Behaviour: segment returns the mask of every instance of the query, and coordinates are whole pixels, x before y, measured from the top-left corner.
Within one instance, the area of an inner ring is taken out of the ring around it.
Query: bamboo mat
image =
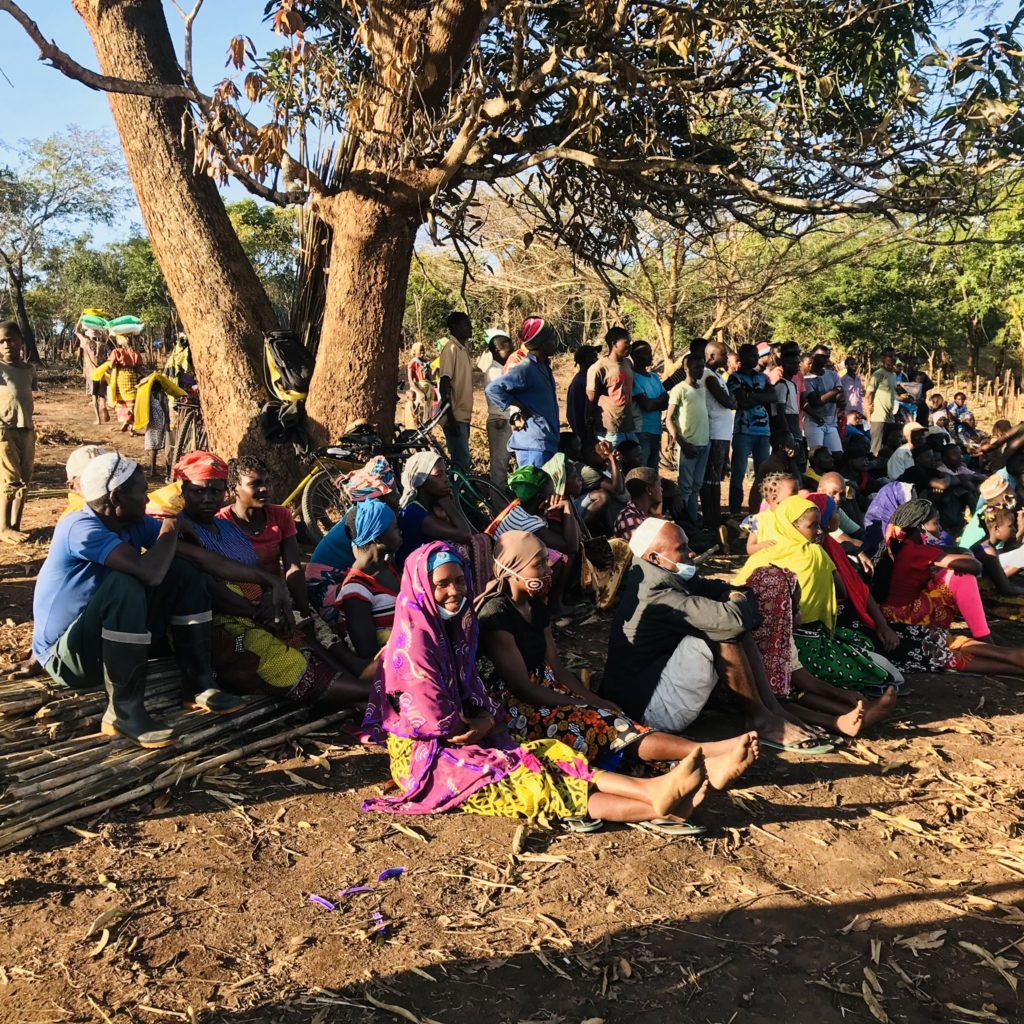
[[[58,690],[46,678],[0,683],[0,851],[7,850],[42,832],[88,818],[149,796],[257,751],[341,722],[353,713],[348,709],[318,716],[316,710],[265,697],[248,697],[244,708],[226,717],[185,711],[180,707],[178,670],[170,658],[151,662],[147,690],[147,709],[176,727],[177,745],[157,750],[143,750],[127,739],[102,737],[98,731],[107,700],[103,692]]]

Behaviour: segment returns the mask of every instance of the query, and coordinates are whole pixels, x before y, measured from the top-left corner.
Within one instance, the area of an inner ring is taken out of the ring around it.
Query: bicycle
[[[341,477],[377,455],[387,458],[398,478],[407,458],[418,451],[433,451],[447,462],[447,456],[431,434],[448,412],[448,406],[443,404],[427,422],[399,433],[393,442],[386,443],[367,427],[348,432],[334,445],[301,454],[313,462],[313,467],[282,503],[300,518],[312,544],[318,542],[329,529],[344,517],[352,503],[339,484]],[[489,478],[465,473],[449,464],[447,474],[453,494],[474,530],[480,532],[512,501],[507,493],[493,484]]]
[[[193,451],[208,449],[208,439],[198,394],[191,393],[175,401],[175,408],[178,414],[177,421],[174,430],[174,442],[170,464],[175,465],[181,457]]]

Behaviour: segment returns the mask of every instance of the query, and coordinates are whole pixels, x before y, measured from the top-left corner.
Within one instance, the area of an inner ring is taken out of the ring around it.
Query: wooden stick
[[[78,808],[65,814],[50,818],[38,820],[27,826],[0,831],[0,851],[6,850],[40,833],[135,801],[174,784],[196,777],[211,769],[238,759],[250,753],[305,734],[342,720],[352,713],[347,709],[332,713],[317,720],[247,744],[192,766],[179,774],[175,772],[165,773],[152,782],[91,805]]]

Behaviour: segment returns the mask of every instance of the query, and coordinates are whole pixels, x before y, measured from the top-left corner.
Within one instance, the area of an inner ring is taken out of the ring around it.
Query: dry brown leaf
[[[110,937],[110,930],[105,928],[104,927],[101,937],[92,951],[91,950],[90,956],[94,958],[100,955],[108,944]]]
[[[319,790],[327,790],[327,786],[320,784],[286,769],[283,769],[283,774],[297,784],[313,788]]]
[[[619,958],[617,965],[619,976],[628,979],[632,977],[632,968],[629,962],[624,958]]]
[[[871,968],[865,967],[863,970],[864,977],[874,991],[879,996],[883,996],[883,991],[881,985],[875,973]]]
[[[861,994],[872,1016],[882,1024],[889,1024],[890,1019],[872,989],[867,980],[862,983],[861,990]]]
[[[880,959],[883,946],[883,942],[878,939],[870,939],[871,961],[877,965],[880,965]]]
[[[959,941],[958,946],[978,956],[983,964],[996,971],[1007,983],[1015,994],[1017,990],[1018,980],[1016,976],[1011,973],[1011,969],[1019,966],[1018,961],[1013,961],[991,953],[983,947],[966,941]]]
[[[937,949],[943,947],[946,930],[936,930],[931,932],[921,933],[913,937],[904,938],[899,936],[894,940],[896,945],[902,946],[911,950],[916,958],[919,951]]]
[[[869,930],[873,922],[871,918],[862,917],[858,914],[845,926],[839,930],[839,934],[848,934],[852,932],[858,933]]]
[[[945,1008],[957,1013],[961,1013],[978,1020],[990,1021],[994,1024],[1009,1024],[1006,1018],[986,1010],[973,1010],[956,1004],[951,1002],[944,1003]]]
[[[128,913],[128,911],[122,908],[111,908],[99,915],[91,924],[84,936],[87,939],[114,921]]]

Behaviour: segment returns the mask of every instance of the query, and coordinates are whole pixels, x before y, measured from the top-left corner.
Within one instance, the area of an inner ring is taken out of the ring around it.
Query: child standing
[[[26,488],[32,477],[35,451],[35,431],[33,425],[33,390],[35,386],[35,369],[23,360],[23,339],[17,323],[9,321],[0,324],[0,541],[14,545],[26,539],[20,528]]]

